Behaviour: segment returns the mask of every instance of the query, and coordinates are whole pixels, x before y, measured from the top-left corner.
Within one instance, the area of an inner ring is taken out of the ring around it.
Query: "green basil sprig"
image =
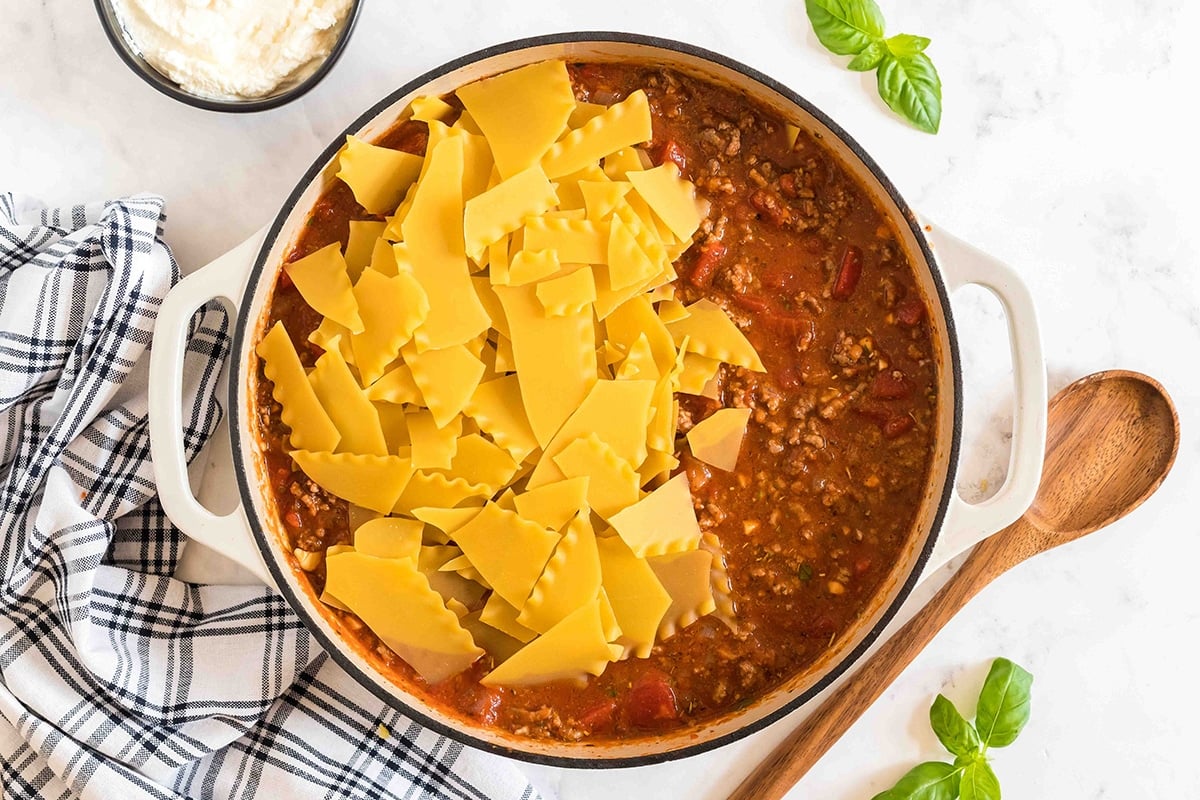
[[[923,131],[937,134],[941,118],[941,81],[935,67],[924,51],[930,43],[929,38],[907,34],[899,34],[885,39],[885,22],[881,11],[874,0],[805,0],[807,14],[820,43],[835,54],[855,56],[846,66],[853,71],[877,70],[878,93],[891,109]]]
[[[1001,800],[999,781],[987,758],[988,749],[1008,746],[1017,738],[1030,717],[1032,674],[1007,659],[998,658],[992,664],[981,691],[974,724],[968,721],[947,698],[939,693],[930,710],[930,724],[939,741],[955,758],[953,763],[934,761],[919,764],[907,773],[891,788],[875,796],[876,800]]]

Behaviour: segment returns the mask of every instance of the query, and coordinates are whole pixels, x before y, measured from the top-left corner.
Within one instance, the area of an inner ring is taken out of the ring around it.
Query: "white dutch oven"
[[[332,142],[303,177],[269,228],[176,285],[161,308],[151,362],[151,412],[152,452],[162,504],[169,516],[188,536],[234,559],[280,591],[335,660],[374,694],[436,730],[476,747],[531,761],[578,767],[625,767],[690,755],[746,736],[798,707],[847,670],[875,639],[921,577],[1015,519],[1030,505],[1040,478],[1046,423],[1046,378],[1034,306],[1026,288],[1010,268],[929,224],[922,224],[878,166],[842,129],[799,95],[758,72],[722,56],[673,41],[616,33],[578,33],[534,38],[497,46],[459,59],[414,80],[363,114],[346,131],[370,140],[390,129],[415,96],[445,93],[480,78],[544,59],[641,61],[664,65],[733,86],[821,136],[896,222],[930,310],[931,325],[941,358],[938,418],[932,469],[911,543],[886,586],[866,610],[859,625],[835,643],[819,663],[746,708],[694,728],[623,743],[590,744],[535,741],[484,728],[448,714],[388,680],[340,638],[289,561],[252,426],[257,366],[254,347],[264,329],[267,307],[278,270],[314,203],[333,179],[343,135]],[[985,286],[999,298],[1007,314],[1014,369],[1015,414],[1008,480],[990,500],[972,506],[954,491],[961,434],[962,391],[960,362],[950,294],[967,283]],[[199,505],[189,487],[181,437],[181,371],[187,322],[197,308],[212,298],[225,298],[237,308],[228,397],[233,461],[240,489],[241,507],[223,517]]]

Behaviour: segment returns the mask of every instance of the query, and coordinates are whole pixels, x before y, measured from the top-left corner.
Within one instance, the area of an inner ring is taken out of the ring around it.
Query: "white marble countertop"
[[[798,798],[867,798],[887,787],[912,764],[940,756],[926,722],[928,705],[939,690],[970,711],[990,659],[1006,654],[1036,675],[1033,719],[1017,744],[995,755],[1005,797],[1194,797],[1200,780],[1195,721],[1200,715],[1200,696],[1191,686],[1200,613],[1195,574],[1200,557],[1200,526],[1188,501],[1200,485],[1200,201],[1200,166],[1188,92],[1200,70],[1200,5],[1179,0],[1141,0],[1136,3],[943,0],[882,1],[892,28],[927,35],[946,88],[941,135],[922,135],[894,119],[874,96],[873,79],[845,71],[812,37],[800,0],[732,4],[713,0],[614,0],[593,4],[466,0],[415,5],[368,0],[350,48],[330,76],[303,101],[249,117],[190,109],[155,92],[130,73],[109,48],[89,3],[47,0],[6,4],[0,32],[0,189],[23,191],[58,204],[147,190],[167,197],[167,238],[186,271],[202,265],[266,223],[317,152],[367,105],[407,80],[453,57],[508,39],[554,31],[621,29],[682,39],[744,61],[798,90],[849,130],[881,164],[913,206],[1017,268],[1040,304],[1051,392],[1086,373],[1117,366],[1159,377],[1179,404],[1184,436],[1176,468],[1158,494],[1130,518],[1087,540],[1044,556],[999,579],[960,614],[790,796]],[[967,439],[960,487],[973,494],[1003,478],[1009,427],[1008,361],[998,303],[977,289],[955,297],[965,361]],[[790,725],[786,720],[747,740],[701,757],[632,771],[529,770],[539,784],[567,800],[616,797],[724,797]]]

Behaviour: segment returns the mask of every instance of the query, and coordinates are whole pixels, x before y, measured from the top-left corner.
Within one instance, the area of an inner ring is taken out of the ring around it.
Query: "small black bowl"
[[[332,68],[343,52],[354,28],[362,4],[362,0],[353,0],[348,10],[337,39],[329,52],[312,72],[299,80],[283,84],[273,93],[262,97],[243,99],[232,98],[226,99],[202,96],[186,91],[177,83],[160,72],[139,54],[126,35],[110,0],[94,0],[95,7],[108,40],[118,55],[133,72],[158,91],[174,99],[195,107],[219,112],[242,113],[262,111],[283,105],[302,96],[318,84]]]

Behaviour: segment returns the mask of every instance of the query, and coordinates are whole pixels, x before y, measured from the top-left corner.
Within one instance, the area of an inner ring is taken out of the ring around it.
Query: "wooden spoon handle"
[[[1022,544],[1029,527],[1021,520],[982,542],[937,594],[869,658],[763,761],[730,795],[730,800],[776,800],[786,794],[878,698],[955,614],[989,582],[1026,556],[1023,547],[1012,548],[1013,543]]]

